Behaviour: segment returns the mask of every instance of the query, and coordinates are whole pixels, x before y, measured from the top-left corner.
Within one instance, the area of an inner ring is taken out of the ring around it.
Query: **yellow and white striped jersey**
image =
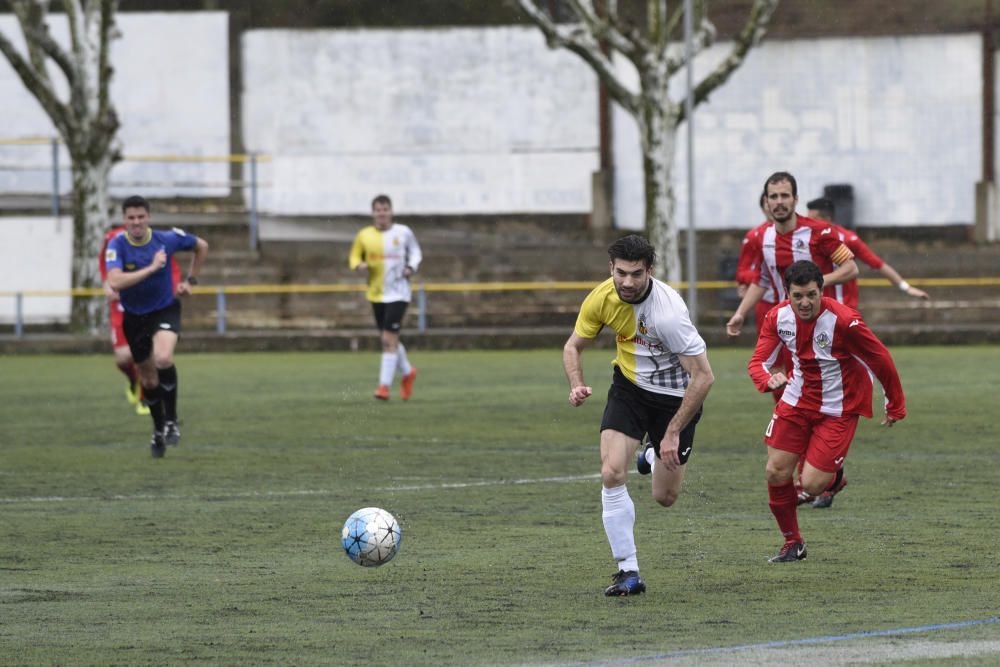
[[[413,272],[417,271],[422,260],[421,249],[411,229],[404,224],[394,223],[386,231],[380,231],[372,224],[360,230],[355,238],[350,252],[349,263],[351,270],[355,270],[362,261],[368,264],[368,288],[366,294],[368,301],[379,303],[409,302],[411,298],[411,289],[410,280],[404,276],[404,268],[409,267]]]
[[[640,303],[629,303],[621,301],[614,287],[613,278],[609,278],[591,291],[582,304],[575,327],[575,332],[579,337],[594,339],[606,325],[616,333],[617,355],[613,362],[627,379],[641,388],[655,393],[683,396],[691,377],[682,367],[677,355],[696,356],[706,351],[706,344],[691,321],[687,307],[678,293],[671,286],[651,277],[651,290]]]

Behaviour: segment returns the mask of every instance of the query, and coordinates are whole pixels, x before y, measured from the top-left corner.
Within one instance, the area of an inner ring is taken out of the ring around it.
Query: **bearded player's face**
[[[616,292],[621,300],[627,303],[635,303],[645,295],[651,276],[651,268],[646,266],[642,260],[632,261],[621,259],[614,259],[610,264],[610,269]]]

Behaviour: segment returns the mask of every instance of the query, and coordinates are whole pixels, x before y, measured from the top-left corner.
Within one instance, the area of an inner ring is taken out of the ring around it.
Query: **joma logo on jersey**
[[[788,337],[794,336],[795,331],[788,330],[784,330],[779,328],[777,332],[779,336]]]

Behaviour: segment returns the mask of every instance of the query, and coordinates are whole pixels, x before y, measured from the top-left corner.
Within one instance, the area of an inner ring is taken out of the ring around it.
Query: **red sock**
[[[790,481],[781,485],[768,485],[769,501],[770,508],[786,541],[803,541],[797,524],[797,495],[794,483]]]
[[[130,361],[116,364],[118,368],[130,381],[133,385],[136,383],[138,376],[138,372],[137,368],[133,362]]]

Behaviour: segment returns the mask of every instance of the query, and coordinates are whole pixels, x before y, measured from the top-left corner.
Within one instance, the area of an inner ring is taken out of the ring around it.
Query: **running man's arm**
[[[754,283],[749,285],[735,313],[726,324],[727,334],[732,337],[740,336],[741,328],[747,315],[761,299],[767,290],[759,284]]]
[[[133,286],[144,280],[164,267],[167,262],[167,256],[165,250],[161,249],[155,253],[151,264],[135,271],[127,272],[118,267],[111,267],[108,272],[107,284],[113,289],[120,292],[122,290]]]
[[[884,276],[895,286],[902,291],[907,294],[914,297],[925,300],[929,300],[929,295],[924,291],[912,286],[902,278],[900,274],[888,263],[883,263],[878,270]]]
[[[848,282],[856,278],[859,274],[859,270],[857,264],[852,258],[839,265],[833,272],[823,276],[824,282],[824,286],[831,286]]]
[[[564,345],[563,356],[564,369],[570,386],[569,403],[575,407],[581,405],[592,393],[592,388],[586,385],[583,376],[581,357],[583,351],[594,339],[583,338],[574,332]]]
[[[703,404],[714,382],[714,375],[705,352],[692,356],[677,355],[681,365],[691,377],[680,406],[667,426],[666,431],[660,445],[660,459],[669,471],[680,467],[679,455],[680,433],[688,424]]]
[[[188,279],[192,278],[196,280],[201,270],[202,265],[208,252],[209,246],[205,240],[199,237],[193,250],[193,255],[189,267],[187,276],[182,279],[176,286],[176,291],[177,295],[191,294],[192,290],[191,285]]]

